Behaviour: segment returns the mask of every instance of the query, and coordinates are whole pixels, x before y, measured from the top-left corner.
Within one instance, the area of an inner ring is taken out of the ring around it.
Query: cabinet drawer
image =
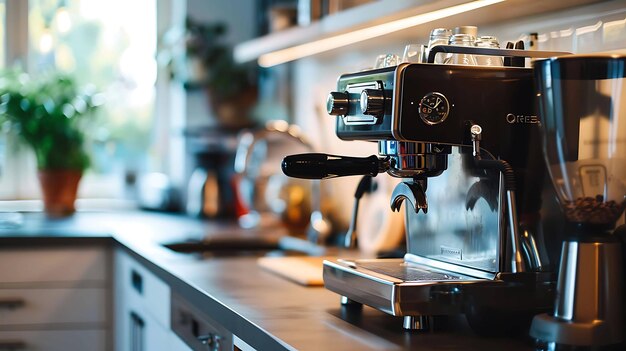
[[[95,281],[102,282],[106,281],[108,268],[107,261],[108,250],[97,247],[74,247],[70,248],[43,248],[39,249],[23,248],[0,249],[0,286],[15,283],[29,283],[42,284],[53,282],[91,282]]]
[[[179,351],[192,351],[189,347],[173,333],[171,329],[163,326],[150,314],[143,314],[131,308],[126,308],[119,312],[116,324],[115,351],[151,351],[156,350]]]
[[[62,323],[90,323],[98,327],[105,324],[107,320],[107,289],[93,288],[67,289],[60,288],[58,289],[0,289],[0,330],[3,326],[14,325],[25,325],[40,324],[52,325]]]
[[[106,330],[45,330],[41,331],[0,331],[0,350],[25,351],[58,351],[79,350],[102,351],[107,350],[107,334]]]
[[[123,251],[116,251],[115,259],[116,301],[127,306],[130,306],[142,314],[150,314],[159,323],[164,327],[170,328],[170,289],[168,285],[133,258]]]

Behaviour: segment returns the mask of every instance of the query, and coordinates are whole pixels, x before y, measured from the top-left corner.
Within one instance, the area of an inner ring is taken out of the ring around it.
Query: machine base
[[[614,339],[610,326],[604,321],[600,320],[596,320],[589,322],[574,322],[565,320],[546,314],[542,314],[536,316],[533,320],[530,331],[530,336],[543,342],[563,345],[576,346],[601,346],[612,345],[623,341]]]
[[[404,316],[403,319],[403,328],[407,330],[428,330],[431,324],[430,320],[433,318],[429,316]]]
[[[623,303],[624,299],[623,288],[623,271],[622,244],[613,235],[605,234],[579,238],[575,237],[563,243],[560,266],[558,286],[559,293],[553,314],[538,315],[533,320],[529,335],[540,341],[560,345],[595,347],[619,344],[624,342]]]
[[[533,315],[547,310],[552,307],[554,285],[545,274],[531,273],[508,274],[504,273],[494,275],[493,279],[471,276],[399,259],[347,260],[324,260],[323,278],[326,288],[341,295],[343,300],[364,304],[392,315],[405,317],[404,327],[411,330],[428,328],[430,316],[443,315],[466,314],[474,329],[489,329],[500,324],[517,319],[519,315],[528,315],[528,324]]]

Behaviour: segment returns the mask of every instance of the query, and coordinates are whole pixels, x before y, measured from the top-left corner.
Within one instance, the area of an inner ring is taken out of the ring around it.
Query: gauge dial
[[[433,125],[441,123],[448,117],[450,110],[450,105],[448,100],[443,94],[435,92],[430,92],[422,98],[419,104],[419,114],[421,118],[426,124]]]

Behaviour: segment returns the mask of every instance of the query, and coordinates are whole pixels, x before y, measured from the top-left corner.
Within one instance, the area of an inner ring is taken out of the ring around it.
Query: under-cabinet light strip
[[[507,0],[478,0],[434,11],[396,20],[381,24],[322,39],[295,46],[261,55],[258,60],[258,64],[263,67],[270,67],[327,51],[388,34],[419,25],[473,10],[502,2]]]

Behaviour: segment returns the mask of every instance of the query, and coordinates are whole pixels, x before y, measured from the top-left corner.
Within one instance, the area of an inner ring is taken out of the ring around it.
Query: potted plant
[[[93,88],[79,89],[74,79],[67,75],[59,72],[51,72],[33,78],[27,74],[18,70],[11,70],[0,73],[0,118],[3,122],[3,130],[16,135],[18,139],[30,146],[35,153],[38,167],[38,176],[42,189],[45,212],[51,216],[64,216],[73,213],[78,184],[83,173],[89,165],[89,159],[84,146],[85,140],[84,129],[85,119],[100,103]]]

